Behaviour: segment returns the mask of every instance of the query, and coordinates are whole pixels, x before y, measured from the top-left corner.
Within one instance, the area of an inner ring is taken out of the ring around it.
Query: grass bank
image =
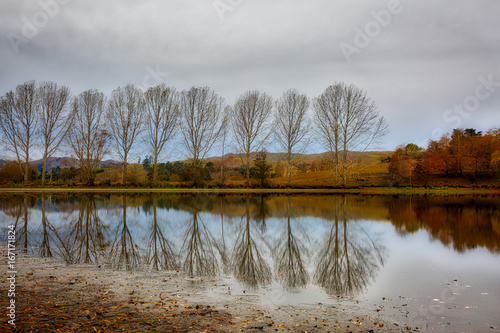
[[[67,193],[71,194],[76,193],[115,193],[119,194],[146,193],[195,193],[218,194],[354,194],[377,195],[463,195],[500,194],[500,188],[459,188],[445,187],[435,188],[431,187],[427,188],[421,187],[388,187],[340,188],[308,188],[304,189],[294,188],[265,189],[253,188],[149,188],[136,188],[118,187],[114,188],[94,187],[74,187],[70,188],[46,187],[19,187],[17,188],[1,188],[2,193],[21,193],[62,194]]]

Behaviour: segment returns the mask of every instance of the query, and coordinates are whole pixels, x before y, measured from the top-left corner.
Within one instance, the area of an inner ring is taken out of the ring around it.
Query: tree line
[[[108,97],[93,88],[72,97],[69,88],[53,82],[41,82],[29,81],[17,86],[15,90],[7,92],[0,100],[0,126],[2,145],[16,161],[25,183],[29,182],[33,172],[31,164],[35,149],[42,152],[41,184],[45,185],[47,162],[56,152],[67,151],[77,162],[75,169],[83,185],[93,185],[99,164],[105,156],[114,153],[122,163],[122,183],[126,182],[132,152],[140,145],[147,147],[151,168],[150,183],[156,184],[161,160],[165,155],[174,137],[180,137],[183,147],[196,178],[197,168],[204,168],[203,161],[216,144],[222,148],[222,157],[228,148],[240,157],[246,180],[250,179],[252,166],[257,153],[265,151],[270,142],[274,142],[282,153],[288,184],[290,184],[292,171],[298,164],[298,156],[305,151],[314,136],[330,153],[334,165],[335,185],[347,186],[347,168],[355,162],[359,156],[351,152],[360,153],[370,149],[387,133],[387,125],[384,118],[379,113],[375,104],[361,88],[340,82],[333,84],[317,97],[312,99],[294,89],[287,90],[277,101],[267,94],[256,90],[249,90],[238,97],[233,105],[228,105],[222,97],[208,87],[195,87],[179,92],[174,88],[161,84],[143,91],[131,84],[115,89]]]
[[[500,177],[500,128],[496,127],[489,130],[485,133],[472,128],[464,129],[454,129],[451,134],[445,134],[437,140],[430,140],[426,149],[411,143],[404,146],[399,146],[390,158],[389,169],[394,185],[407,184],[411,186],[416,182],[427,186],[434,176],[453,177],[467,177],[472,183],[479,177],[486,177],[495,174]]]

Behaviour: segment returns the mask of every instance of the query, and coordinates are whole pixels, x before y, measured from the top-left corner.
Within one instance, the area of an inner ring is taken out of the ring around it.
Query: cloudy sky
[[[412,142],[425,146],[428,139],[458,127],[484,130],[500,124],[500,1],[496,0],[400,0],[336,0],[167,0],[163,1],[95,0],[0,0],[0,95],[28,80],[50,80],[70,87],[74,95],[93,87],[108,94],[116,87],[131,83],[144,88],[163,82],[180,90],[196,86],[210,86],[231,105],[239,95],[249,89],[259,89],[277,98],[287,89],[295,88],[313,98],[337,81],[354,84],[365,90],[378,106],[380,112],[387,120],[391,130],[380,149],[393,150],[398,144]]]

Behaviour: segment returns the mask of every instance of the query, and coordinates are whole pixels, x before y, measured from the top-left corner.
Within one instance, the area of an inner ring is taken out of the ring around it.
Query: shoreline
[[[263,305],[259,291],[237,292],[220,277],[188,277],[176,271],[152,271],[146,270],[133,272],[106,268],[89,264],[68,265],[63,261],[52,258],[44,258],[18,253],[16,257],[17,274],[16,281],[16,330],[45,331],[49,330],[69,332],[89,331],[166,332],[345,332],[357,331],[378,332],[420,332],[419,328],[400,323],[369,308],[362,307],[353,300],[346,299],[330,304],[302,304],[295,306]],[[10,329],[4,317],[0,322],[4,328]],[[7,299],[2,297],[1,304],[3,309]],[[7,267],[3,262],[0,266],[4,271]],[[6,282],[1,281],[2,291]]]
[[[451,187],[447,188],[403,188],[381,187],[350,188],[344,189],[340,188],[336,189],[308,188],[301,189],[297,188],[272,189],[248,188],[143,188],[108,188],[98,187],[92,188],[80,187],[70,188],[48,187],[28,187],[24,188],[0,188],[3,193],[47,193],[52,194],[63,193],[115,193],[119,194],[136,193],[142,193],[146,194],[155,193],[176,193],[183,194],[187,193],[216,194],[348,194],[371,195],[474,195],[500,195],[500,188],[491,189],[479,188],[455,188]]]

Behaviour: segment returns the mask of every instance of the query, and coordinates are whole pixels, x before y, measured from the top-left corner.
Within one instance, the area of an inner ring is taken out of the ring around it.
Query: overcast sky
[[[230,104],[247,89],[259,89],[277,98],[287,89],[295,88],[313,98],[337,81],[358,85],[375,101],[391,129],[380,149],[393,150],[398,144],[413,142],[426,147],[428,138],[436,137],[457,127],[485,130],[500,125],[500,0],[421,0],[417,1],[339,0],[197,0],[132,1],[126,0],[58,0],[0,0],[0,95],[28,80],[48,80],[71,87],[73,95],[94,87],[107,94],[116,88],[130,83],[144,88],[162,82],[181,90],[196,86],[210,86]]]

